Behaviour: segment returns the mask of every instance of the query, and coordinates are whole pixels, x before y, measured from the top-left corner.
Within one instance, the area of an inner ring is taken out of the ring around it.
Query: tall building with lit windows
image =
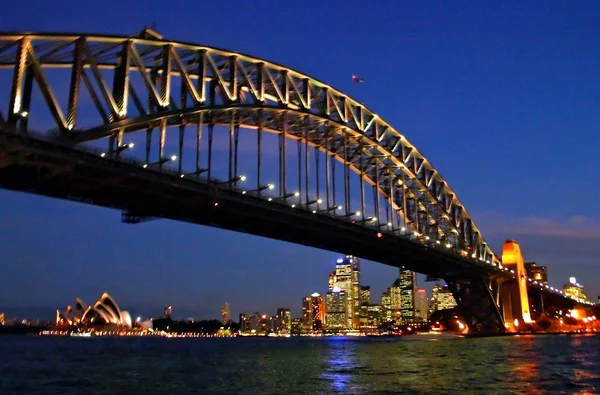
[[[307,332],[312,331],[318,331],[322,329],[325,321],[325,303],[323,298],[319,293],[314,293],[303,298],[302,309],[302,320]]]
[[[424,288],[417,288],[415,295],[415,318],[419,321],[427,321],[428,317],[428,311],[429,305],[428,307],[427,293]]]
[[[276,328],[276,332],[280,334],[291,334],[291,324],[292,320],[291,315],[291,310],[288,308],[278,308],[276,316],[277,321]]]
[[[371,303],[371,293],[370,286],[361,286],[360,289],[360,299],[361,305],[370,305]]]
[[[347,321],[346,326],[347,329],[357,329],[360,325],[361,288],[360,287],[360,264],[358,258],[351,256],[347,256],[337,260],[335,271],[330,274],[329,279],[329,288],[330,292],[336,287],[345,292],[346,300],[346,317]],[[329,306],[326,307],[329,311]]]
[[[451,292],[447,286],[443,286],[440,284],[435,284],[432,290],[430,313],[440,310],[444,310],[451,309],[457,306],[457,304]]]
[[[547,266],[537,266],[535,262],[525,262],[524,264],[526,272],[528,278],[531,278],[545,285],[548,283],[547,276]]]
[[[221,310],[222,322],[224,324],[226,324],[230,322],[231,321],[230,312],[230,306],[228,302],[225,302],[222,306]]]
[[[400,302],[400,323],[411,323],[415,321],[415,302],[416,280],[416,276],[415,272],[406,269],[402,267],[399,274]]]
[[[328,330],[344,330],[348,328],[347,311],[347,300],[346,293],[340,287],[334,286],[331,291],[328,292],[326,296],[326,326]]]
[[[570,277],[569,282],[563,286],[563,291],[565,295],[585,301],[589,301],[585,293],[583,286],[577,282],[575,277]]]

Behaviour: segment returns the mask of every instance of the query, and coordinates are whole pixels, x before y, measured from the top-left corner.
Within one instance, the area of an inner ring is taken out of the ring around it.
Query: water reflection
[[[167,393],[322,394],[357,394],[398,393],[433,394],[576,393],[583,394],[600,393],[600,336],[532,336],[468,339],[447,339],[435,341],[414,336],[398,338],[303,338],[275,339],[257,338],[209,340],[183,339],[168,341],[161,339],[93,339],[89,341],[65,338],[0,338],[0,394],[9,393],[154,393],[158,389]]]

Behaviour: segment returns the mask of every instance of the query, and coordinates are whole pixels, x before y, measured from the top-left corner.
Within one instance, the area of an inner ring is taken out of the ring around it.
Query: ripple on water
[[[179,394],[194,393],[285,393],[290,394],[313,393],[376,394],[399,393],[433,394],[486,393],[600,393],[600,337],[545,336],[541,337],[459,339],[432,341],[393,339],[339,339],[333,338],[245,339],[84,339],[17,337],[1,336],[0,341],[0,393],[18,393],[69,394],[92,393],[99,394],[155,392],[160,391]]]

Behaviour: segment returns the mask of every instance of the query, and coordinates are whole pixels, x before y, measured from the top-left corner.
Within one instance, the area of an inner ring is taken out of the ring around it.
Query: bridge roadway
[[[0,131],[0,147],[3,154],[0,164],[0,187],[121,210],[142,217],[159,217],[233,230],[356,256],[397,267],[403,266],[411,270],[439,278],[466,276],[513,278],[513,275],[494,266],[460,256],[442,246],[437,248],[373,227],[359,225],[346,218],[318,213],[289,205],[284,202],[243,194],[238,190],[208,182],[205,178],[181,178],[179,174],[164,168],[143,168],[143,163],[132,160],[103,158],[98,151],[77,149],[49,140],[19,136],[15,134]]]
[[[244,195],[238,190],[209,183],[206,178],[181,178],[179,174],[166,168],[159,169],[143,168],[143,163],[129,159],[116,160],[101,157],[99,151],[76,149],[42,137],[28,137],[0,129],[0,187],[7,189],[52,197],[120,210],[140,219],[165,218],[252,234],[341,253],[354,255],[395,267],[405,267],[420,273],[440,278],[481,276],[498,280],[515,278],[513,274],[492,265],[481,263],[474,259],[457,255],[454,251],[414,241],[404,236],[379,230],[373,227],[359,225],[344,217],[319,214],[278,201],[269,201],[264,197]],[[534,283],[529,279],[529,293],[535,296],[536,304],[542,296],[549,304],[571,308],[575,302],[567,298],[558,290]]]

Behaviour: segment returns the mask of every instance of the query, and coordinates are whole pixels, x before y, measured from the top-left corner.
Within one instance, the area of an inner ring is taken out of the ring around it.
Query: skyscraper
[[[371,295],[370,286],[361,286],[360,289],[360,297],[361,305],[370,305],[371,303]]]
[[[292,320],[291,315],[291,310],[288,308],[278,308],[276,318],[277,316],[277,327],[276,331],[280,334],[291,334],[291,324]]]
[[[415,321],[415,299],[416,277],[415,272],[406,269],[402,267],[399,274],[400,302],[400,319],[402,323],[411,323]]]
[[[355,329],[359,327],[360,323],[360,264],[358,259],[352,256],[348,256],[337,260],[336,268],[334,272],[329,275],[329,288],[331,292],[336,287],[345,292],[346,300],[346,308],[347,312],[346,316],[347,322],[346,327],[349,329]]]
[[[325,302],[323,296],[317,293],[313,293],[311,296],[312,302],[312,323],[313,331],[318,331],[322,330],[325,323]]]
[[[581,299],[585,301],[589,301],[585,293],[583,286],[577,282],[575,277],[570,277],[569,282],[563,286],[563,291],[565,295],[575,298]]]
[[[334,286],[331,291],[328,292],[326,298],[327,309],[326,316],[326,320],[327,328],[331,330],[340,330],[347,329],[347,300],[346,294],[340,287]]]
[[[425,288],[417,288],[415,296],[415,315],[418,320],[423,321],[427,321],[428,317],[428,307],[427,294]]]
[[[228,302],[224,302],[222,306],[221,313],[222,319],[222,323],[225,324],[229,323],[231,321],[230,312],[230,306]]]
[[[171,319],[172,313],[172,306],[169,306],[164,309],[164,318],[169,319]]]
[[[457,305],[455,300],[451,292],[447,286],[443,286],[439,284],[435,284],[432,290],[431,303],[430,311],[432,312],[440,310],[444,310],[453,308]]]

